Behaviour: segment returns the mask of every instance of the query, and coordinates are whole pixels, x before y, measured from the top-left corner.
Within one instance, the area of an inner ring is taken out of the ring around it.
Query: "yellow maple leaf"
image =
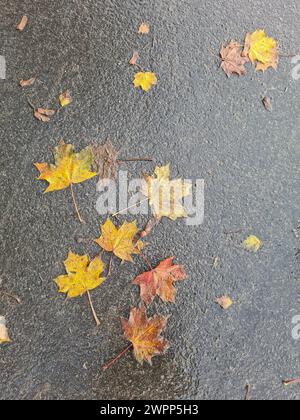
[[[178,179],[170,181],[170,166],[167,165],[162,167],[157,167],[153,176],[145,176],[145,181],[142,192],[149,200],[150,206],[152,207],[153,213],[156,218],[167,217],[173,220],[183,217],[187,217],[187,213],[182,203],[184,197],[186,197],[190,194],[191,184],[181,179]]]
[[[105,278],[100,276],[104,270],[104,265],[100,257],[97,257],[89,263],[89,259],[87,255],[81,256],[77,255],[70,251],[67,259],[64,263],[67,275],[63,275],[56,278],[55,282],[59,288],[59,293],[66,293],[69,298],[74,298],[82,295],[90,290],[97,288],[100,284],[104,282]]]
[[[55,165],[46,163],[36,163],[35,166],[40,172],[39,180],[46,180],[49,184],[48,188],[45,191],[45,193],[64,189],[69,187],[73,184],[77,184],[97,176],[97,173],[89,171],[94,161],[92,150],[90,146],[78,153],[74,153],[74,146],[70,144],[65,144],[63,139],[54,150]]]
[[[157,84],[157,78],[155,74],[151,72],[137,72],[134,79],[134,86],[137,88],[141,87],[145,92],[148,92],[152,87],[153,86]]]
[[[256,236],[252,235],[251,235],[243,242],[243,246],[246,250],[251,251],[258,252],[262,245],[262,242]]]
[[[103,249],[108,252],[112,252],[119,258],[123,261],[127,261],[132,262],[132,254],[139,254],[144,245],[142,241],[136,241],[136,237],[139,230],[137,226],[135,221],[131,223],[126,222],[118,229],[108,218],[104,225],[101,225],[101,236],[95,242]]]
[[[252,63],[257,62],[256,71],[264,71],[271,67],[276,70],[278,66],[279,55],[278,52],[278,44],[273,38],[267,37],[264,30],[258,30],[253,33],[249,33],[246,35],[245,46],[243,56],[248,56]]]

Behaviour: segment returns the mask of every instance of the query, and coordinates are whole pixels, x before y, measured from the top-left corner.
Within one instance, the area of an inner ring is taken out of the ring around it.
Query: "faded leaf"
[[[219,298],[215,301],[222,309],[227,310],[233,305],[233,302],[230,297],[226,296],[224,296]]]
[[[252,235],[251,235],[243,242],[243,246],[246,250],[251,251],[258,252],[262,245],[262,243],[256,236]]]
[[[249,61],[247,57],[242,57],[242,49],[239,43],[235,41],[231,41],[225,48],[223,45],[220,54],[222,61],[221,67],[229,78],[233,74],[243,75],[246,74],[245,64]]]
[[[110,141],[107,141],[106,143],[100,146],[96,145],[93,145],[92,148],[94,156],[94,160],[96,168],[99,174],[99,184],[104,179],[116,179],[119,167],[118,156],[119,152],[115,149]]]
[[[134,84],[135,88],[141,88],[146,92],[147,92],[155,85],[157,85],[157,78],[155,74],[151,72],[137,72],[134,79]]]
[[[265,107],[267,111],[272,112],[273,108],[271,100],[269,97],[264,97],[262,101],[264,106]]]
[[[39,180],[45,180],[50,184],[44,193],[65,189],[73,184],[77,184],[92,178],[98,174],[90,171],[90,169],[93,164],[93,155],[91,147],[88,147],[79,153],[74,153],[74,146],[70,144],[65,144],[63,139],[54,150],[55,165],[46,163],[38,163],[34,165],[40,173]]]
[[[176,290],[173,283],[177,281],[181,281],[186,278],[186,274],[182,266],[173,264],[174,256],[161,262],[156,268],[151,271],[146,272],[138,276],[133,282],[133,284],[140,286],[140,292],[141,298],[146,304],[150,304],[154,299],[157,294],[164,302],[170,302],[174,303],[175,301]]]
[[[81,256],[75,254],[70,251],[67,259],[64,263],[67,275],[63,275],[56,278],[55,281],[58,287],[60,293],[66,293],[69,298],[74,298],[82,295],[90,290],[97,288],[100,284],[104,282],[105,278],[100,276],[104,270],[104,265],[100,257],[97,257],[89,263],[89,259],[87,255]]]
[[[19,83],[22,88],[26,87],[30,87],[31,86],[35,83],[36,79],[34,76],[33,78],[27,79],[29,80],[24,80],[22,79]]]
[[[6,325],[6,321],[5,317],[1,316],[0,317],[0,344],[8,343],[11,342]]]
[[[65,107],[72,103],[72,98],[69,91],[66,91],[59,96],[59,100],[61,107]]]
[[[142,192],[148,199],[153,211],[153,213],[156,218],[167,217],[173,220],[183,217],[187,217],[187,213],[183,205],[183,198],[189,196],[192,185],[184,180],[178,179],[170,181],[170,166],[168,165],[163,167],[157,167],[153,176],[145,176],[145,181]]]
[[[145,312],[145,308],[141,307],[131,309],[129,321],[122,319],[121,324],[126,338],[132,343],[135,357],[140,364],[146,361],[150,364],[152,364],[152,359],[154,356],[163,354],[166,350],[168,346],[168,341],[161,337],[161,333],[165,329],[167,322],[167,318],[158,316],[148,319]]]
[[[144,22],[144,23],[141,24],[138,31],[139,34],[149,34],[150,30],[150,28],[148,24]]]
[[[276,70],[278,66],[279,57],[278,50],[278,45],[276,41],[272,38],[266,36],[265,31],[261,30],[258,30],[253,33],[249,33],[246,35],[245,46],[243,53],[243,56],[248,56],[252,63],[258,62],[256,68],[257,71],[264,71],[271,67]]]
[[[54,114],[55,116],[55,111],[53,110],[41,108],[39,108],[35,110],[34,113],[35,118],[42,122],[47,123],[50,121],[50,116],[51,118]]]
[[[24,15],[21,19],[17,26],[16,27],[17,30],[22,31],[24,30],[28,22],[28,17]]]
[[[144,245],[142,241],[136,241],[136,237],[139,230],[135,221],[131,223],[126,222],[119,228],[115,227],[115,226],[109,218],[104,225],[101,225],[101,234],[100,238],[95,241],[101,248],[108,252],[112,252],[112,253],[123,261],[133,262],[132,258],[132,254],[139,254]]]
[[[135,66],[137,63],[138,57],[139,59],[139,54],[138,52],[134,52],[131,59],[130,58],[129,64]]]

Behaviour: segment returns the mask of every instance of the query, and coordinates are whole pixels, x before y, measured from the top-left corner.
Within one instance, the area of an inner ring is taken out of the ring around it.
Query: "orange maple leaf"
[[[166,326],[167,322],[167,318],[156,316],[152,318],[147,318],[144,307],[131,309],[129,320],[121,319],[121,323],[125,336],[132,344],[135,356],[138,362],[142,364],[145,360],[151,365],[154,356],[163,354],[168,347],[168,341],[161,337],[162,332]]]
[[[146,304],[150,304],[154,299],[157,294],[164,302],[170,302],[174,303],[175,301],[176,290],[173,283],[177,281],[181,281],[186,278],[186,274],[182,266],[173,264],[174,256],[163,261],[154,269],[139,275],[132,283],[140,286],[140,292],[141,298]]]

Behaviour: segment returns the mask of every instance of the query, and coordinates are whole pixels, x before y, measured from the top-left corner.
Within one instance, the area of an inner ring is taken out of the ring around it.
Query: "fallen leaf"
[[[36,79],[34,76],[33,78],[27,79],[29,80],[24,80],[22,79],[19,83],[22,88],[31,86],[35,83]]]
[[[123,261],[133,262],[132,258],[132,254],[139,254],[144,245],[142,241],[136,241],[136,237],[139,230],[135,221],[131,223],[126,222],[119,228],[116,227],[109,218],[108,218],[104,225],[101,225],[101,234],[100,238],[95,241],[101,248],[108,252],[112,252],[112,253]]]
[[[148,199],[154,215],[156,218],[167,217],[173,220],[183,217],[187,217],[187,213],[183,205],[183,198],[189,196],[192,185],[184,180],[178,179],[170,181],[170,166],[168,165],[163,167],[157,167],[153,176],[145,175],[145,181],[142,190],[142,192]]]
[[[149,34],[150,30],[150,28],[148,24],[146,23],[142,23],[139,28],[138,33],[141,34]]]
[[[289,380],[285,380],[283,381],[283,385],[287,387],[291,385],[294,385],[300,383],[300,378],[296,378],[296,379]]]
[[[89,263],[89,258],[87,255],[81,256],[75,254],[70,251],[67,259],[64,264],[67,274],[58,277],[54,280],[58,287],[60,293],[66,293],[69,298],[74,298],[82,295],[87,292],[96,288],[104,282],[105,278],[100,276],[104,270],[104,265],[100,257],[97,257]]]
[[[100,183],[104,179],[116,179],[119,167],[118,155],[119,153],[112,145],[111,141],[107,141],[104,145],[93,145],[92,148],[94,156],[94,160],[95,166],[99,175]]]
[[[243,246],[246,250],[251,251],[258,252],[262,245],[262,243],[256,236],[252,235],[251,235],[243,242]]]
[[[72,98],[69,91],[66,91],[59,96],[59,100],[61,107],[65,107],[72,103]]]
[[[46,123],[50,122],[50,118],[45,115],[44,115],[40,113],[36,110],[34,112],[34,117],[38,120],[44,123]]]
[[[222,61],[221,67],[229,78],[233,74],[242,75],[246,74],[245,64],[249,61],[247,57],[242,57],[242,49],[239,43],[235,41],[231,41],[226,47],[222,46],[220,54]]]
[[[155,74],[151,72],[137,72],[134,79],[134,84],[135,88],[141,88],[146,92],[147,92],[153,87],[151,86],[157,85],[157,78]]]
[[[134,52],[132,57],[129,62],[129,64],[135,66],[137,63],[137,59],[138,61],[139,56],[138,52]]]
[[[273,108],[271,100],[269,97],[264,97],[262,101],[264,106],[265,107],[267,111],[272,112]]]
[[[273,38],[267,37],[264,30],[258,30],[253,33],[247,33],[245,41],[245,47],[243,52],[243,56],[246,57],[248,56],[252,63],[257,62],[256,71],[264,71],[271,67],[276,70],[278,66],[279,57],[278,50],[278,44]]]
[[[154,269],[140,275],[133,280],[133,284],[140,286],[140,295],[142,300],[149,305],[154,300],[155,296],[159,296],[164,302],[170,302],[174,303],[175,301],[176,290],[173,284],[174,282],[186,279],[186,274],[182,266],[173,264],[174,256],[163,261]]]
[[[39,180],[43,180],[48,181],[49,185],[45,192],[46,193],[64,189],[69,187],[73,184],[77,184],[92,178],[98,174],[90,171],[90,169],[93,164],[93,155],[91,147],[87,147],[79,153],[74,153],[74,146],[70,144],[65,144],[63,139],[54,150],[55,165],[46,163],[36,163],[35,166],[40,173]]]
[[[24,15],[21,19],[17,26],[16,27],[17,30],[22,31],[24,30],[28,22],[28,17]]]
[[[220,262],[220,257],[217,256],[213,258],[213,268],[217,268]]]
[[[217,301],[215,301],[222,309],[227,310],[233,305],[233,301],[228,296],[224,296],[222,297],[215,300]]]
[[[6,321],[5,317],[1,316],[0,317],[0,344],[8,343],[12,341],[10,339],[9,337],[8,332],[6,325]]]
[[[39,109],[34,110],[34,114],[35,118],[42,122],[47,123],[50,121],[50,117],[54,115],[55,113],[55,111],[53,110],[41,108],[37,108]]]
[[[148,319],[145,312],[145,308],[141,307],[131,309],[129,321],[122,319],[121,324],[126,338],[132,343],[135,357],[139,363],[143,364],[143,361],[147,361],[151,365],[153,356],[164,354],[168,346],[168,342],[160,335],[165,328],[167,323],[167,318],[158,316]]]

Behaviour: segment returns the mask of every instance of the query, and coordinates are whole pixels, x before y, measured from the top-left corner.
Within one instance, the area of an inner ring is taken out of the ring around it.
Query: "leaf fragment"
[[[135,51],[132,56],[132,57],[129,62],[130,65],[135,66],[137,63],[139,57],[139,53]]]
[[[23,78],[19,83],[22,88],[28,87],[32,86],[35,82],[36,81],[36,77],[33,77],[27,80],[23,80]]]
[[[140,286],[140,295],[142,300],[147,304],[151,304],[155,297],[155,296],[159,296],[163,302],[170,302],[174,303],[175,301],[176,290],[174,286],[174,282],[181,281],[187,278],[186,274],[182,266],[173,264],[174,256],[163,261],[154,269],[138,276],[132,283],[136,285]]]
[[[179,218],[187,217],[187,212],[183,205],[183,199],[190,195],[192,184],[182,179],[170,180],[170,165],[165,166],[156,168],[153,176],[146,175],[144,184],[142,190],[142,192],[148,199],[154,215],[156,218],[167,217],[174,221]]]
[[[28,18],[25,14],[21,19],[19,23],[17,24],[16,29],[20,31],[23,31],[27,25],[28,21]]]
[[[55,111],[50,109],[40,108],[36,108],[38,109],[34,110],[34,117],[38,120],[44,123],[48,123],[50,120],[50,116],[51,118],[54,114],[55,116]]]
[[[94,177],[98,174],[90,170],[94,160],[91,147],[87,147],[78,153],[74,153],[74,146],[71,144],[65,144],[63,139],[54,150],[54,154],[55,164],[41,163],[36,163],[35,166],[40,173],[38,180],[45,180],[50,184],[45,191],[45,193],[64,189],[69,187],[73,184],[78,184]]]
[[[66,91],[59,96],[59,100],[61,107],[65,107],[72,103],[72,99],[71,95],[69,91]]]
[[[101,145],[93,145],[92,148],[94,156],[94,161],[96,169],[99,174],[100,183],[104,179],[116,179],[119,167],[118,155],[119,153],[114,147],[109,139],[105,144]]]
[[[64,262],[64,264],[67,274],[58,277],[54,280],[58,287],[60,293],[66,293],[69,298],[74,298],[82,295],[87,292],[96,288],[105,281],[105,277],[100,277],[104,270],[104,265],[100,257],[96,257],[90,263],[87,255],[82,256],[77,255],[70,251],[68,257]]]
[[[216,301],[215,301],[222,309],[227,310],[233,305],[233,302],[230,297],[226,296],[222,296],[222,297],[216,299]]]
[[[267,111],[272,112],[273,108],[273,106],[270,98],[268,97],[264,97],[262,101],[264,106]]]
[[[144,34],[142,35],[149,34],[150,30],[150,27],[148,23],[144,22],[140,25],[138,32],[140,34]]]
[[[272,38],[266,36],[265,30],[256,30],[255,32],[246,34],[244,51],[243,52],[243,56],[246,57],[248,56],[252,63],[256,63],[256,71],[266,71],[270,67],[276,70],[278,66],[279,59],[278,46],[277,42]]]
[[[247,57],[242,57],[242,49],[239,43],[235,41],[231,41],[226,47],[222,46],[220,53],[222,60],[221,67],[229,78],[234,73],[240,76],[246,74],[245,64],[249,61]]]
[[[6,325],[6,321],[5,317],[1,316],[0,317],[0,344],[8,343],[11,342]]]
[[[132,222],[133,223],[126,222],[119,228],[116,227],[108,217],[104,225],[101,225],[101,237],[94,241],[103,249],[108,252],[112,252],[112,253],[123,261],[133,262],[132,254],[139,254],[144,246],[143,242],[141,240],[137,241],[136,237],[139,231],[137,227],[136,221]]]
[[[243,246],[246,250],[250,251],[257,252],[259,251],[262,245],[262,243],[260,239],[253,235],[251,235],[243,242]]]
[[[139,72],[135,74],[134,80],[134,84],[135,88],[140,88],[146,92],[148,92],[153,86],[157,85],[157,78],[155,74],[156,73],[148,72]]]
[[[157,315],[152,318],[147,318],[144,307],[131,309],[129,321],[122,318],[121,323],[126,339],[132,343],[135,357],[140,364],[146,361],[152,366],[152,359],[154,356],[161,355],[168,349],[168,342],[161,335],[166,326],[168,319]]]

